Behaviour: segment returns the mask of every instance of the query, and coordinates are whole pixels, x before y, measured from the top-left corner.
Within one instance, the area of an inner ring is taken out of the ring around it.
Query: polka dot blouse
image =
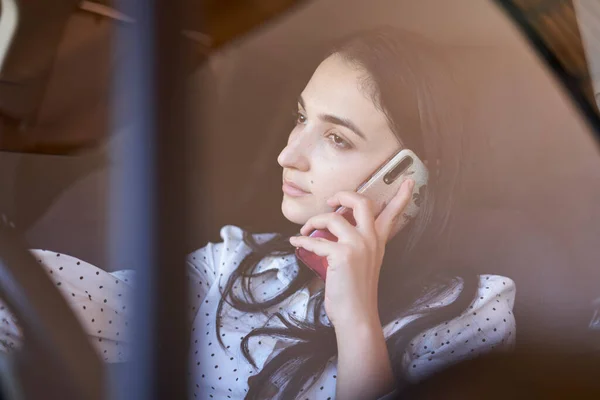
[[[187,274],[191,297],[189,313],[192,332],[190,360],[190,393],[193,399],[243,399],[248,389],[248,379],[259,372],[260,368],[282,349],[291,344],[290,339],[260,336],[250,340],[249,349],[259,369],[254,369],[241,353],[240,342],[254,328],[265,326],[283,326],[277,318],[269,319],[262,314],[242,313],[226,305],[220,333],[225,349],[220,346],[216,338],[215,318],[220,292],[231,273],[251,250],[243,241],[243,230],[233,226],[226,226],[221,229],[222,242],[208,245],[190,254],[187,263]],[[515,321],[512,313],[515,291],[515,283],[506,277],[482,274],[476,298],[464,313],[458,317],[417,335],[403,355],[403,368],[408,379],[416,381],[452,363],[495,349],[511,349],[515,336]],[[134,276],[132,271],[107,272],[73,257],[48,251],[32,250],[34,255],[69,302],[105,362],[122,362],[128,359],[133,339],[130,335],[131,310],[129,304]],[[272,297],[285,288],[299,271],[294,256],[267,258],[261,261],[257,270],[265,274],[252,285],[259,299]],[[334,399],[336,382],[336,358],[328,363],[324,372],[313,385],[307,384],[297,399]],[[312,304],[317,294],[311,296],[308,288],[303,288],[272,310],[312,320]],[[20,330],[14,318],[5,307],[0,305],[0,349],[7,351],[20,344]],[[418,309],[415,314],[390,323],[383,327],[385,336],[389,336],[418,316]],[[460,285],[454,291],[423,306],[423,310],[445,305],[454,300],[461,291]],[[323,309],[318,317],[325,323],[330,324]],[[270,235],[256,235],[259,242],[268,239]]]

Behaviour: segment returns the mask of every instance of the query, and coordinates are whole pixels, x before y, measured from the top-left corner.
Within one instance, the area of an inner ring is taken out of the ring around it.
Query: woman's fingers
[[[362,234],[370,235],[374,233],[374,214],[375,216],[374,204],[370,199],[362,195],[352,192],[343,191],[338,193],[328,200],[328,205],[333,206],[340,205],[349,209],[348,212],[351,212],[356,222],[356,227]]]
[[[355,228],[340,214],[336,213],[327,213],[318,215],[309,219],[301,229],[301,234],[307,236],[314,230],[322,230],[326,229],[331,233],[338,238],[339,241],[347,242],[356,239],[358,235]]]
[[[390,237],[390,236],[398,222],[405,208],[409,205],[414,187],[415,183],[413,179],[407,179],[402,184],[397,193],[387,205],[378,217],[375,222],[376,229],[380,238],[387,241]]]
[[[299,247],[304,249],[317,255],[322,257],[326,257],[332,254],[335,250],[335,246],[339,244],[322,238],[317,238],[306,236],[294,236],[289,239],[291,244],[295,247]]]

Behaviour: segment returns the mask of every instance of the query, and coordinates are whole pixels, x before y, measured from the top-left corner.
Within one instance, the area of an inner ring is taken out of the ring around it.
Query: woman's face
[[[285,217],[292,222],[302,224],[315,215],[333,211],[325,202],[336,193],[345,190],[353,191],[366,179],[388,158],[400,148],[399,141],[390,129],[385,114],[376,107],[369,95],[361,85],[364,80],[365,72],[354,67],[338,55],[332,55],[320,64],[299,98],[296,125],[289,136],[288,143],[278,157],[278,162],[283,168],[283,192],[282,211]]]

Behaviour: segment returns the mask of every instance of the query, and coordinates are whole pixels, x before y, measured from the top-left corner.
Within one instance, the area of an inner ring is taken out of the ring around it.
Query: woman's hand
[[[404,182],[396,195],[375,220],[373,203],[365,197],[353,192],[340,192],[327,201],[331,207],[343,206],[352,209],[356,227],[336,212],[318,215],[308,220],[301,230],[302,236],[290,238],[291,244],[327,258],[328,263],[327,278],[325,286],[325,309],[329,319],[336,328],[350,328],[358,324],[379,324],[377,301],[378,281],[386,243],[398,230],[398,221],[411,198],[414,182],[409,179]],[[327,229],[338,238],[337,242],[305,236],[315,229]]]

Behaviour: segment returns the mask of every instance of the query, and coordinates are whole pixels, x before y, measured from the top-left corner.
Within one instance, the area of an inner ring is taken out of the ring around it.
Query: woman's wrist
[[[345,325],[336,327],[336,333],[338,348],[338,378],[336,390],[336,397],[347,399],[376,399],[392,391],[395,387],[395,380],[393,374],[383,331],[378,318],[369,318],[356,321],[353,325]],[[355,360],[361,360],[358,364]]]
[[[331,321],[335,329],[342,332],[349,329],[352,330],[359,327],[364,330],[382,329],[377,304],[377,298],[375,297],[367,301],[351,301],[351,304],[345,304],[343,309],[337,310],[337,313]]]
[[[334,326],[337,336],[346,336],[347,333],[355,339],[357,335],[368,337],[373,335],[378,336],[380,332],[383,338],[382,328],[378,314],[376,313],[369,313],[360,316],[354,315],[347,318],[341,318],[340,321],[336,321]]]

